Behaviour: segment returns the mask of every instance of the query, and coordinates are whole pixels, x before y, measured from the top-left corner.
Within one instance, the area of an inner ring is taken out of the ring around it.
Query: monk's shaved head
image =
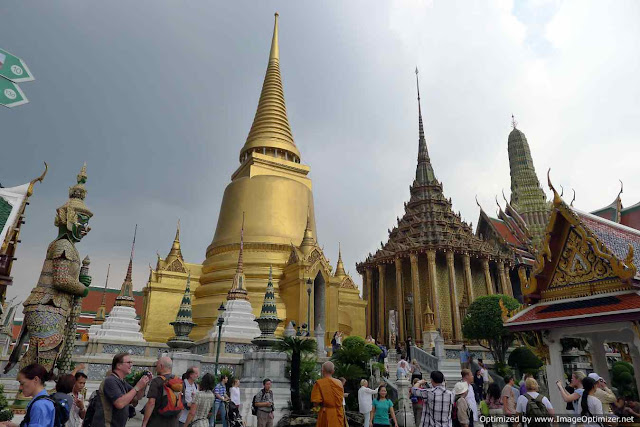
[[[322,369],[323,374],[332,375],[334,375],[333,374],[335,370],[334,364],[330,361],[328,361],[324,363],[323,362]]]

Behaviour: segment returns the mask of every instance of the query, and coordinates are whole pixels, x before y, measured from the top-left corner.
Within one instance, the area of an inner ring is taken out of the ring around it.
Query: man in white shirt
[[[466,397],[469,407],[473,413],[473,420],[475,424],[479,421],[479,417],[477,404],[474,393],[469,392]],[[462,381],[467,382],[471,388],[473,384],[473,375],[469,369],[462,369],[461,373]]]
[[[190,406],[194,399],[197,391],[197,386],[196,381],[199,376],[199,368],[195,366],[191,366],[186,372],[183,377],[183,394],[184,398],[185,408],[181,413],[178,420],[179,422],[179,426],[183,427],[186,420],[189,412]]]
[[[516,412],[519,418],[523,415],[527,415],[527,408],[529,400],[527,397],[528,394],[532,399],[536,399],[540,396],[538,392],[539,388],[537,381],[533,378],[528,378],[525,383],[525,385],[527,392],[519,397],[517,401],[516,408]],[[554,416],[554,411],[552,406],[548,398],[543,396],[541,400],[542,403],[546,408],[550,416]],[[528,425],[525,423],[521,423],[526,427]]]

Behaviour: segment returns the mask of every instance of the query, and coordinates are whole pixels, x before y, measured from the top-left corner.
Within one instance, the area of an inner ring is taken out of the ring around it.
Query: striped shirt
[[[425,389],[412,388],[413,395],[424,399],[422,417],[418,427],[452,427],[451,414],[454,401],[454,396],[452,392],[448,390],[441,384],[433,388]]]
[[[222,397],[224,397],[226,393],[226,388],[224,384],[220,383],[218,383],[214,389],[214,394],[216,395],[215,402],[217,403],[221,401],[218,397],[218,395]]]

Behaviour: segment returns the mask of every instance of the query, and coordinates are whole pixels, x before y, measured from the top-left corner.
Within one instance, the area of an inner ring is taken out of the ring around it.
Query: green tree
[[[304,354],[313,353],[316,351],[316,344],[315,340],[308,339],[295,336],[289,336],[278,342],[275,348],[278,351],[289,353],[291,360],[291,373],[290,377],[291,389],[291,404],[294,412],[300,412],[302,408],[302,403],[300,393],[301,361]]]
[[[523,346],[517,348],[509,355],[508,364],[513,367],[517,368],[520,373],[530,373],[535,375],[543,365],[543,361],[534,354],[529,348]]]
[[[0,384],[0,422],[5,421],[11,421],[14,415],[9,407],[8,402],[5,396],[4,391],[4,386]]]
[[[510,311],[518,308],[519,304],[517,300],[506,295],[496,294],[497,295],[482,296],[473,301],[467,310],[467,314],[463,321],[462,330],[464,337],[471,340],[476,340],[479,345],[489,350],[492,354],[496,363],[504,365],[507,351],[514,339],[514,335],[504,327],[502,317],[502,311],[500,305],[501,300],[506,308]],[[484,345],[482,341],[487,341],[488,347]]]
[[[612,371],[612,385],[617,388],[620,395],[637,400],[638,398],[638,390],[636,389],[634,377],[634,371],[633,367],[629,362],[619,361],[613,364]]]
[[[381,352],[380,348],[373,344],[367,344],[363,338],[356,336],[350,336],[345,338],[340,349],[334,353],[331,359],[335,363],[335,377],[344,377],[347,381],[344,391],[351,392],[347,401],[347,405],[351,410],[357,403],[357,396],[356,392],[360,380],[368,376],[369,367],[368,365],[371,360],[376,358]]]

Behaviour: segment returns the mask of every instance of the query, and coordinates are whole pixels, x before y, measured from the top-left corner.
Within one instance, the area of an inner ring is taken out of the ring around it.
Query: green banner
[[[0,104],[10,108],[28,103],[28,101],[26,97],[20,88],[14,83],[6,79],[0,78]]]
[[[25,82],[34,80],[33,76],[23,60],[8,52],[0,49],[0,76],[10,80],[15,83]]]

